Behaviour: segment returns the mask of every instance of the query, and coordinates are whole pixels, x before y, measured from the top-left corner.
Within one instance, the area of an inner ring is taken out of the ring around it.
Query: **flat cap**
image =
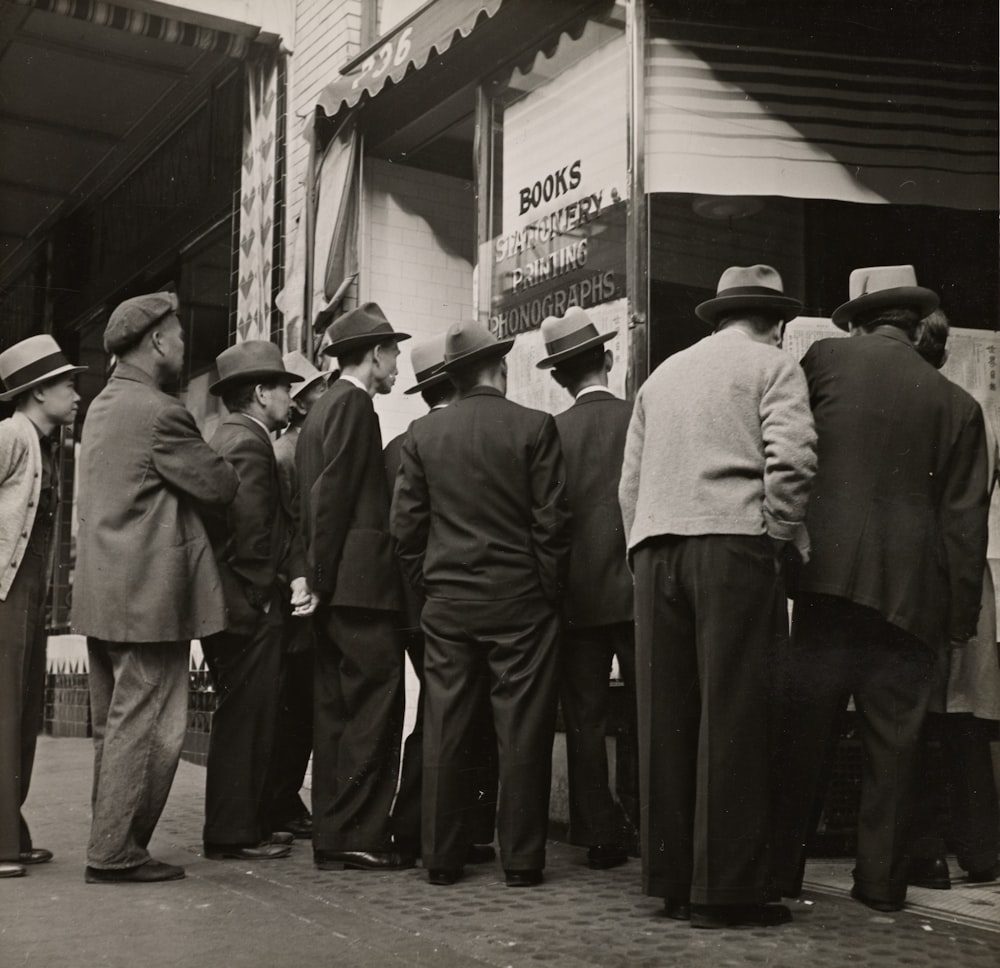
[[[179,300],[174,292],[159,292],[132,297],[119,304],[111,314],[104,333],[104,347],[106,352],[120,354],[136,344],[149,329],[170,313],[176,313],[179,308]]]

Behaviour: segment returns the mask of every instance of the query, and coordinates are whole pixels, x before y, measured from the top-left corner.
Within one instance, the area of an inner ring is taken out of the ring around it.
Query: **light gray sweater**
[[[629,550],[650,537],[662,535],[761,534],[801,543],[801,526],[816,465],[816,437],[804,372],[791,356],[778,348],[753,341],[743,332],[730,328],[709,336],[661,364],[639,390],[627,437],[619,495]]]

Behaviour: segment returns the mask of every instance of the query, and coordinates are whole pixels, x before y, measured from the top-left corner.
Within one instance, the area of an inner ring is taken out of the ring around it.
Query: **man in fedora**
[[[780,275],[768,265],[728,268],[720,278],[716,296],[696,306],[696,314],[716,331],[662,363],[638,392],[627,437],[619,493],[630,558],[634,569],[643,882],[647,894],[664,897],[667,915],[703,928],[779,924],[790,919],[788,908],[767,904],[770,791],[768,717],[773,700],[769,669],[787,632],[786,596],[782,572],[784,549],[799,536],[816,463],[814,430],[804,375],[796,362],[778,348],[784,323],[799,314],[800,302],[784,294]]]
[[[299,795],[312,750],[313,656],[313,622],[290,618],[284,624],[281,679],[278,720],[268,786],[271,799],[271,827],[275,830],[291,832],[295,837],[310,838],[312,833],[312,816]],[[303,379],[290,389],[291,403],[288,426],[273,444],[283,503],[292,510],[295,528],[298,532],[298,482],[295,464],[295,454],[302,425],[308,412],[326,390],[331,373],[319,370],[299,351],[291,351],[283,357],[285,369]]]
[[[217,697],[207,758],[204,839],[205,855],[212,859],[268,860],[288,855],[290,837],[272,837],[267,783],[278,712],[282,630],[289,598],[294,622],[312,614],[315,606],[304,576],[304,557],[295,530],[291,507],[283,500],[271,434],[286,425],[291,404],[290,387],[304,378],[285,369],[279,348],[269,341],[253,340],[239,343],[220,353],[216,360],[219,377],[209,391],[221,397],[229,413],[210,439],[210,446],[235,468],[241,484],[223,519],[211,521],[210,532],[225,595],[227,618],[225,629],[205,638],[202,645]]]
[[[79,400],[73,375],[87,368],[71,365],[52,336],[37,334],[0,353],[1,402],[14,401],[14,415],[0,422],[0,595],[0,877],[23,876],[26,866],[51,861],[52,852],[35,846],[21,811],[29,789],[37,739],[43,714],[46,644],[45,609],[47,596],[52,527],[59,498],[57,442],[52,437],[60,427],[74,424]]]
[[[397,374],[398,343],[409,335],[394,330],[376,303],[366,303],[335,320],[327,330],[330,342],[323,352],[338,359],[342,375],[312,408],[303,425],[295,458],[299,477],[301,528],[306,547],[310,586],[320,599],[316,619],[313,781],[314,862],[318,868],[396,869],[413,866],[413,859],[393,849],[389,817],[397,782],[404,705],[403,652],[395,634],[401,592],[389,528],[390,495],[386,481],[379,423],[372,401],[376,393],[390,393]]]
[[[392,512],[393,532],[406,575],[426,600],[422,613],[425,649],[423,828],[423,861],[431,884],[451,884],[460,877],[470,841],[468,773],[477,744],[477,724],[483,703],[490,703],[498,745],[500,788],[498,823],[501,859],[510,887],[540,884],[544,865],[557,687],[559,613],[569,549],[569,517],[564,487],[565,471],[553,418],[506,400],[506,357],[514,340],[499,341],[479,322],[454,324],[447,333],[444,369],[459,390],[460,400],[412,424],[403,447]]]
[[[563,607],[563,638],[560,653],[560,697],[566,728],[571,843],[588,847],[588,865],[595,869],[611,868],[627,861],[631,824],[638,824],[635,730],[635,668],[632,579],[626,561],[625,542],[617,493],[631,406],[608,391],[608,378],[614,355],[604,346],[616,334],[599,332],[584,310],[573,306],[562,316],[543,319],[540,331],[548,354],[536,366],[550,370],[553,379],[573,397],[575,404],[555,417],[567,470],[567,494],[573,521],[567,591]],[[624,781],[619,792],[634,810],[626,817],[609,790],[606,741],[612,656],[617,655],[626,690],[624,742],[619,742],[616,756],[618,776]]]
[[[793,634],[786,664],[780,758],[784,779],[779,820],[788,849],[777,873],[780,891],[794,897],[801,888],[803,854],[828,747],[838,718],[853,694],[865,755],[852,896],[878,911],[898,911],[906,898],[906,846],[911,813],[911,788],[918,760],[918,741],[931,690],[937,650],[949,641],[958,648],[976,632],[987,539],[987,459],[982,411],[972,397],[925,363],[911,343],[920,321],[939,305],[936,293],[918,285],[912,265],[859,268],[850,275],[849,299],[832,314],[833,323],[851,331],[852,339],[817,341],[803,359],[819,441],[819,468],[806,522],[812,545],[812,557],[801,573],[793,617]]]
[[[417,712],[413,728],[404,744],[399,786],[392,812],[393,834],[396,842],[415,855],[421,851],[421,811],[423,766],[424,636],[420,622],[424,599],[403,575],[402,580],[403,606],[399,614],[399,633],[419,682]],[[497,783],[496,764],[496,744],[492,728],[492,719],[484,705],[479,731],[482,741],[469,776],[470,801],[469,844],[466,860],[471,863],[488,862],[496,857],[491,845],[495,832]],[[454,402],[458,393],[448,374],[441,370],[444,360],[446,333],[414,346],[410,357],[417,383],[403,392],[408,395],[419,393],[432,414]],[[401,459],[401,449],[406,436],[405,432],[387,443],[383,453],[390,493],[394,490]]]
[[[73,629],[87,635],[95,758],[92,825],[85,878],[88,883],[167,881],[185,876],[183,867],[153,860],[146,849],[167,798],[180,755],[186,729],[190,641],[223,630],[227,622],[222,586],[202,517],[209,509],[226,507],[234,498],[239,482],[235,470],[205,443],[191,414],[165,388],[176,384],[184,368],[184,340],[176,295],[166,292],[131,297],[113,310],[104,333],[104,346],[120,360],[107,385],[91,404],[84,423],[79,464],[78,539],[72,614]]]

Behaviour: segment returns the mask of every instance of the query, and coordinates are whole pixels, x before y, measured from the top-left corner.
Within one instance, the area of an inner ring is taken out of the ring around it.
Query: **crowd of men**
[[[104,346],[118,364],[85,418],[79,467],[79,533],[72,623],[88,639],[95,760],[87,883],[138,883],[183,878],[183,868],[152,859],[147,847],[169,791],[185,733],[189,640],[200,638],[217,697],[206,774],[204,854],[211,859],[272,860],[288,856],[295,838],[309,838],[318,869],[406,869],[420,859],[432,885],[454,885],[467,865],[499,859],[509,887],[542,883],[557,706],[566,726],[571,840],[596,870],[626,863],[638,830],[644,892],[663,899],[667,915],[703,928],[786,923],[801,888],[807,845],[819,818],[829,751],[849,696],[858,711],[864,759],[853,897],[880,912],[900,909],[910,882],[939,886],[949,872],[930,820],[913,822],[928,708],[964,719],[951,735],[976,793],[953,810],[960,861],[972,881],[997,878],[998,816],[989,763],[990,730],[966,728],[995,714],[940,700],[976,643],[986,646],[976,676],[1000,697],[995,625],[982,629],[988,506],[997,449],[976,401],[937,371],[948,329],[929,325],[939,301],[907,265],[856,269],[832,321],[857,338],[816,342],[800,363],[780,348],[785,324],[802,310],[772,267],[727,268],[713,297],[696,307],[707,336],[659,365],[629,404],[609,392],[610,340],[579,307],[541,323],[546,356],[538,361],[574,402],[556,417],[507,400],[507,355],[514,344],[469,321],[413,349],[413,372],[429,411],[384,448],[373,398],[393,390],[402,333],[370,302],[331,322],[324,351],[340,367],[336,379],[266,341],[243,341],[218,355],[216,393],[229,411],[208,442],[170,390],[182,372],[184,345],[176,297],[164,292],[126,300],[109,317]],[[52,854],[34,846],[20,810],[28,790],[44,669],[45,563],[57,490],[49,434],[76,418],[75,368],[44,335],[0,353],[0,377],[17,413],[0,427],[0,761],[15,766],[0,776],[0,876],[17,876]],[[608,774],[609,675],[615,656],[625,685],[625,723],[615,795]],[[402,749],[405,654],[420,681],[416,726]],[[312,750],[312,814],[298,797]]]

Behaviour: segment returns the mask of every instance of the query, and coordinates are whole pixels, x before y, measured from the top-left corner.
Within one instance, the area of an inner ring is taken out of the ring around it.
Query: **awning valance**
[[[341,76],[326,87],[319,97],[318,106],[327,117],[334,117],[343,107],[354,107],[365,94],[372,98],[379,93],[388,81],[398,83],[411,67],[418,70],[423,68],[432,54],[444,54],[457,37],[466,38],[480,21],[493,17],[504,0],[431,0],[343,69]]]

